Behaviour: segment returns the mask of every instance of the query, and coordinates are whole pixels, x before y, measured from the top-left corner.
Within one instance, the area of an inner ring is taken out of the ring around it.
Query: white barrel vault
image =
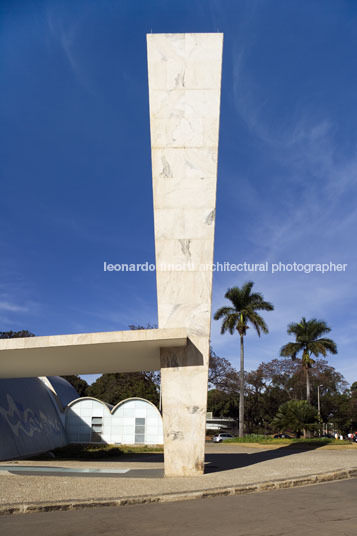
[[[70,443],[95,443],[104,442],[110,444],[144,444],[155,445],[163,443],[163,434],[162,417],[156,406],[147,400],[136,397],[123,400],[114,407],[92,397],[82,397],[73,401],[67,406],[65,424],[67,438]]]

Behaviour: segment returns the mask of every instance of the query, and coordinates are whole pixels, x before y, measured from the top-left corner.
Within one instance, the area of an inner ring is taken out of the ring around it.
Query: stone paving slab
[[[201,477],[167,478],[158,477],[146,478],[135,477],[123,478],[119,473],[117,478],[108,478],[97,476],[93,480],[76,476],[35,476],[7,473],[0,470],[0,514],[62,509],[82,508],[86,506],[135,504],[146,502],[154,502],[189,499],[220,495],[228,495],[303,485],[338,479],[357,477],[357,449],[335,450],[318,449],[306,451],[294,450],[290,447],[270,448],[255,448],[232,444],[206,445],[206,473]],[[102,468],[130,469],[134,474],[139,470],[156,472],[163,467],[163,458],[161,454],[145,454],[135,457],[124,457],[108,461],[64,461],[60,460],[44,461],[23,460],[10,464],[16,466],[27,466]],[[11,465],[5,462],[0,465]]]

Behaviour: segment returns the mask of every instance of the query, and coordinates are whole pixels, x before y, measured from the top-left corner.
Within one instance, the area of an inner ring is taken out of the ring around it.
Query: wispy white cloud
[[[107,307],[102,306],[92,310],[86,310],[76,307],[70,307],[71,312],[75,313],[76,323],[72,325],[78,332],[97,331],[106,331],[127,330],[129,325],[147,325],[147,323],[156,323],[157,319],[156,302],[150,302],[137,296],[133,296],[133,300],[130,306],[121,307],[121,300],[120,295],[112,295],[110,299],[106,299]]]
[[[254,188],[247,177],[240,178],[240,189],[237,188],[237,179],[232,177],[232,194],[238,202],[243,190],[244,208],[251,207],[265,225],[257,225],[254,217],[246,223],[247,234],[253,245],[264,250],[267,261],[283,253],[288,255],[299,250],[298,244],[305,240],[305,250],[311,251],[317,240],[306,241],[307,236],[316,235],[317,229],[323,229],[323,238],[319,244],[319,255],[338,254],[338,250],[343,248],[346,240],[335,240],[338,236],[342,237],[344,229],[351,232],[352,226],[357,225],[357,210],[346,203],[346,197],[356,194],[357,184],[357,155],[354,151],[347,156],[336,139],[336,126],[327,109],[325,117],[314,116],[309,109],[297,101],[294,107],[283,113],[272,113],[275,109],[270,101],[272,95],[260,87],[259,81],[256,77],[256,70],[251,66],[250,49],[252,42],[247,31],[245,42],[237,38],[234,47],[233,78],[233,89],[235,111],[251,134],[255,136],[269,152],[270,166],[265,180],[271,185],[280,183],[280,190],[284,192],[275,199],[267,197],[265,188]]]
[[[249,333],[247,339],[246,367],[249,371],[261,362],[278,357],[280,348],[287,340],[286,328],[288,323],[296,321],[302,316],[324,318],[333,329],[331,335],[338,344],[339,355],[331,358],[330,363],[343,373],[348,381],[354,382],[357,370],[354,363],[356,339],[354,335],[357,318],[353,309],[356,251],[354,247],[357,211],[352,201],[356,193],[357,156],[353,153],[343,159],[339,155],[339,147],[334,139],[332,122],[327,119],[320,122],[304,119],[292,124],[291,134],[285,138],[277,133],[274,126],[264,122],[263,118],[254,113],[246,123],[268,147],[273,160],[279,163],[283,171],[276,181],[280,189],[285,188],[276,198],[267,196],[265,189],[252,184],[247,176],[240,180],[241,188],[237,189],[237,178],[232,176],[231,202],[236,208],[241,202],[246,214],[253,214],[244,224],[244,235],[249,238],[251,258],[238,258],[237,261],[257,262],[257,258],[271,263],[280,261],[309,263],[326,262],[349,263],[346,272],[331,274],[300,274],[230,273],[216,274],[213,297],[213,311],[224,303],[223,296],[228,287],[241,284],[250,279],[256,282],[256,288],[264,293],[265,298],[273,302],[276,311],[265,315],[271,333],[259,339],[255,334]],[[212,322],[212,341],[216,351],[231,359],[235,366],[239,366],[239,346],[237,337],[221,336],[218,322]],[[239,243],[231,243],[226,246],[236,250],[235,256],[240,256]],[[258,224],[256,215],[261,218]]]
[[[12,261],[10,255],[4,247],[4,256],[0,262],[0,323],[4,328],[15,329],[28,329],[30,326],[23,326],[23,318],[27,319],[31,322],[32,318],[39,315],[42,309],[42,305],[36,297],[34,288],[24,276],[17,264]]]
[[[66,23],[58,13],[56,17],[48,7],[47,12],[47,24],[51,37],[61,46],[62,50],[75,78],[84,89],[90,94],[94,96],[95,92],[91,81],[83,65],[83,61],[80,60],[78,39],[79,41],[79,34],[87,13],[83,13],[75,20],[72,19],[70,23]]]
[[[29,310],[28,307],[4,301],[0,301],[0,311],[17,312],[26,312]]]

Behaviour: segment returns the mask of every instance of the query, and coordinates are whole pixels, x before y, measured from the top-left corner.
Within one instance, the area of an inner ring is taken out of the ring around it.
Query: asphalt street
[[[334,536],[338,535],[349,536],[355,535],[357,524],[357,479],[342,481],[262,493],[160,504],[95,508],[72,511],[2,516],[0,520],[0,536],[32,536],[36,534],[43,536],[163,536],[197,536],[220,535],[255,536],[308,536],[313,535]]]

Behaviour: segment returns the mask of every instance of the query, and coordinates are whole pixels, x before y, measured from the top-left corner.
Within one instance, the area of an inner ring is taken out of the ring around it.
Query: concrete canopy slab
[[[187,343],[187,330],[183,328],[166,329],[139,330],[75,334],[0,340],[0,378],[8,378],[81,374],[95,374],[160,370],[160,348],[184,347]]]

